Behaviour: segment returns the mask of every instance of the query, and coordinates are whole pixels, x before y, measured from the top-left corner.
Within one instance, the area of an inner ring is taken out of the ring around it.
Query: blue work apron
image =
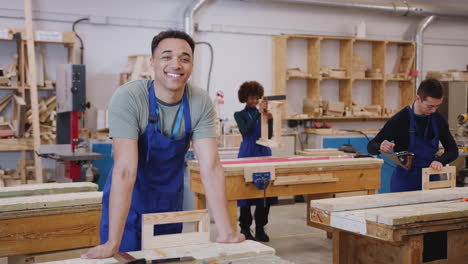
[[[162,134],[158,106],[153,82],[149,89],[149,118],[145,133],[138,138],[138,161],[137,176],[132,195],[131,203],[119,251],[124,252],[141,250],[141,214],[181,211],[183,202],[184,178],[184,156],[188,148],[191,135],[191,116],[186,91],[184,93],[171,137],[167,137]],[[102,205],[102,214],[100,230],[101,243],[105,243],[108,239],[108,224],[109,198],[112,181],[112,169],[104,190]],[[160,225],[154,226],[154,235],[160,235],[178,233],[182,232],[182,223]],[[185,135],[179,139],[175,139],[181,124],[183,115],[185,124]]]
[[[410,113],[409,134],[409,142],[408,151],[416,154],[413,160],[411,169],[407,171],[399,166],[397,166],[392,175],[391,186],[391,192],[399,192],[421,190],[422,188],[422,168],[428,168],[434,159],[437,152],[439,144],[439,133],[436,121],[431,115],[429,115],[426,128],[423,137],[415,136],[417,125],[415,121],[414,104],[413,107],[406,106]],[[440,175],[431,175],[429,180],[440,180]],[[429,131],[432,126],[434,136],[432,139],[428,139]]]
[[[256,144],[256,142],[261,136],[261,130],[260,119],[258,119],[255,124],[255,126],[250,133],[244,135],[243,141],[241,143],[238,155],[238,158],[252,157],[271,156],[271,148]],[[254,205],[263,205],[263,198],[259,198],[255,199],[250,199],[238,200],[238,207],[244,207]],[[267,205],[275,204],[279,201],[277,197],[270,197],[265,200]],[[249,120],[253,120],[253,117],[248,113],[247,108],[245,108],[246,118]],[[258,112],[258,109],[253,109]]]

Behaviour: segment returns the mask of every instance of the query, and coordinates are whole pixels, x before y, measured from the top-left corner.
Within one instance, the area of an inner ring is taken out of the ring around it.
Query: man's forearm
[[[135,181],[135,177],[134,172],[130,172],[124,169],[114,169],[112,177],[112,183],[109,201],[109,227],[108,242],[115,246],[117,250],[120,245],[123,233],[131,202],[133,188]]]
[[[225,179],[222,167],[218,159],[213,169],[203,168],[202,166],[200,172],[203,183],[205,187],[205,191],[208,203],[213,214],[218,232],[226,234],[233,232],[233,229],[230,222],[230,218],[229,213],[227,209],[226,188],[225,183]]]

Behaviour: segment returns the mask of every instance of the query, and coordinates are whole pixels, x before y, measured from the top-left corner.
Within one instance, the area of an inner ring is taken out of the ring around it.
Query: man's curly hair
[[[246,103],[249,96],[258,96],[259,99],[263,97],[264,93],[264,89],[262,85],[259,83],[255,81],[247,81],[249,82],[244,82],[240,87],[238,91],[238,97],[240,102],[242,103]]]

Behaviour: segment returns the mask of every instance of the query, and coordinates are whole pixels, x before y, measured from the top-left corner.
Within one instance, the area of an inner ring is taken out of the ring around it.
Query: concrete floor
[[[270,242],[264,244],[273,248],[276,250],[276,255],[285,260],[298,264],[319,264],[332,263],[332,240],[326,238],[326,232],[306,225],[306,203],[294,203],[292,204],[276,205],[271,207],[270,212],[268,225],[266,227],[266,231],[270,238]],[[212,232],[212,242],[217,238],[215,232]],[[211,230],[215,230],[214,224],[212,224]],[[254,223],[251,230],[255,230]]]

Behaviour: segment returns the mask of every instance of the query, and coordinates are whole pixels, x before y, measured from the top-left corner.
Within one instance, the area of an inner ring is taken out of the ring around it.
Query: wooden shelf
[[[23,87],[16,87],[4,86],[0,86],[0,90],[18,90],[22,88]],[[38,85],[37,89],[39,90],[48,91],[52,91],[56,89],[53,87],[39,87]],[[29,90],[30,88],[31,87],[27,86],[25,88],[24,86],[25,90]]]
[[[289,76],[288,75],[287,80],[311,80],[320,79],[320,77],[315,77],[299,76]]]
[[[34,41],[38,43],[58,44],[70,45],[74,45],[74,44],[76,40],[76,36],[74,32],[61,32],[62,34],[62,41],[47,41],[39,40],[35,39]],[[13,38],[13,34],[16,33],[21,33],[22,37],[25,34],[25,30],[21,29],[12,29],[11,37],[6,39],[4,38],[0,38],[0,41],[18,41],[14,39]],[[25,38],[23,38],[22,41],[25,41]],[[57,32],[55,31],[49,31],[52,32]]]
[[[389,81],[396,81],[398,82],[411,81],[414,79],[412,78],[407,79],[401,78],[387,78],[384,80]]]
[[[13,138],[11,139],[0,139],[0,151],[3,152],[26,151],[30,151],[33,150],[33,139],[17,138]]]
[[[321,80],[351,80],[351,78],[347,77],[342,78],[330,77],[322,77]]]
[[[382,80],[383,82],[384,78],[380,77],[365,77],[363,78],[353,78],[353,80]]]
[[[397,45],[398,58],[396,67],[399,72],[405,72],[409,74],[414,68],[415,43],[411,41],[395,41],[368,39],[359,39],[350,37],[305,35],[281,35],[273,37],[273,80],[272,95],[287,95],[288,80],[293,79],[305,80],[306,98],[320,101],[322,97],[321,89],[322,81],[331,80],[338,80],[338,100],[343,102],[345,106],[351,107],[353,101],[357,101],[353,97],[353,89],[355,85],[363,85],[356,81],[371,81],[370,86],[371,101],[368,105],[379,105],[383,110],[388,104],[387,100],[398,100],[398,107],[403,107],[409,104],[414,100],[415,90],[415,78],[398,78],[374,77],[356,78],[352,77],[358,52],[354,50],[356,46],[361,50],[368,50],[372,63],[362,65],[368,69],[380,69],[380,73],[387,73],[386,66],[392,64],[387,61],[388,45]],[[307,42],[304,52],[307,61],[304,72],[315,78],[305,77],[288,77],[288,67],[293,69],[300,65],[287,65],[288,57],[288,39],[300,39]],[[330,43],[339,47],[335,53],[339,63],[334,67],[346,70],[346,78],[324,77],[320,77],[321,66],[325,63],[321,61],[322,53]],[[386,91],[391,84],[390,82],[398,82],[398,99],[385,97]],[[347,118],[346,120],[386,120],[386,118]],[[367,42],[362,47],[361,42]]]
[[[283,120],[308,120],[327,121],[385,121],[389,119],[391,117],[315,117],[301,118],[297,118],[291,117],[293,118],[283,118]]]

